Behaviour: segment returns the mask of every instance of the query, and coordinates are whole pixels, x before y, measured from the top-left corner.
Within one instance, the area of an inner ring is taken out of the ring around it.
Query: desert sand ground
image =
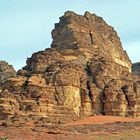
[[[15,127],[1,126],[0,129],[0,140],[140,140],[140,118],[128,118],[122,117],[102,116],[94,116],[93,117],[89,117],[76,121],[66,123],[68,124],[60,125],[54,125],[39,127],[35,126],[21,127]]]

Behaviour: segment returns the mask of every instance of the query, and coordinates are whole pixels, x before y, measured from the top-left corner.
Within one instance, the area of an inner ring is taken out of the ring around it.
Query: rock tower
[[[88,12],[83,15],[79,15],[71,11],[67,11],[64,16],[60,17],[60,22],[56,24],[52,32],[53,41],[50,48],[33,54],[30,58],[27,59],[27,65],[17,72],[18,76],[9,79],[3,84],[1,93],[0,94],[0,118],[6,118],[20,117],[23,118],[33,118],[42,119],[47,118],[47,122],[56,123],[60,123],[80,116],[101,115],[128,116],[140,116],[140,82],[138,77],[135,79],[131,72],[131,62],[127,54],[123,49],[119,38],[114,28],[108,25],[102,18]]]

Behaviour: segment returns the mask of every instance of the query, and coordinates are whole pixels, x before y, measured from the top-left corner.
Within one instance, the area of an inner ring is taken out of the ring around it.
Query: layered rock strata
[[[16,72],[13,67],[13,66],[8,64],[8,63],[4,61],[0,61],[0,87],[8,78],[16,76]]]
[[[128,57],[126,52],[123,49],[119,38],[114,28],[108,25],[102,18],[88,12],[83,16],[70,11],[67,11],[64,16],[60,17],[60,22],[56,24],[52,34],[53,41],[50,48],[33,54],[32,57],[27,59],[27,65],[22,69],[17,72],[18,76],[8,79],[2,86],[3,89],[0,94],[0,114],[1,118],[18,116],[29,117],[47,118],[48,122],[59,123],[73,118],[82,116],[99,115],[131,116],[140,116],[140,83],[139,78],[135,79],[131,73],[131,62]]]

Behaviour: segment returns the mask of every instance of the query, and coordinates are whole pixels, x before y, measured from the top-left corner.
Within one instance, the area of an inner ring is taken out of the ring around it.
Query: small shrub
[[[0,140],[8,140],[8,137],[6,136],[2,136],[1,138],[0,136]]]

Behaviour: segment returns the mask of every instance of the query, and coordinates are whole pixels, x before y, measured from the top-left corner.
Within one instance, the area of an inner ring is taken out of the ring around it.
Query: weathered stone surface
[[[76,13],[68,11],[60,18],[60,22],[56,24],[54,29],[52,32],[53,41],[50,48],[33,54],[32,57],[27,59],[27,65],[21,70],[17,72],[18,76],[7,80],[3,85],[0,95],[0,114],[1,118],[5,117],[18,116],[26,117],[30,116],[40,118],[44,117],[49,120],[46,122],[58,123],[66,121],[73,118],[82,116],[99,115],[101,114],[106,115],[131,116],[140,116],[140,79],[137,75],[133,76],[131,72],[131,62],[123,49],[119,38],[115,30],[105,22],[102,18],[88,12],[86,12],[84,16],[78,15]]]
[[[136,99],[137,105],[137,116],[140,116],[140,62],[136,62],[138,63],[134,63],[132,66],[132,70],[133,76],[134,85],[132,86],[134,86],[134,90],[136,94],[137,100]]]
[[[8,64],[8,63],[4,61],[0,61],[0,87],[2,83],[3,84],[7,79],[11,77],[16,76],[16,72],[13,67],[13,66]]]

